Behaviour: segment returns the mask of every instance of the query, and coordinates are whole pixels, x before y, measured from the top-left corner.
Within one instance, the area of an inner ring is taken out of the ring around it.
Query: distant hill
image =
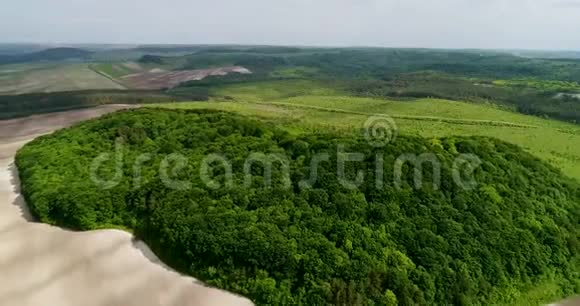
[[[138,61],[139,63],[146,64],[156,64],[161,65],[165,63],[164,58],[163,56],[153,55],[143,55]]]
[[[85,59],[94,53],[82,49],[66,47],[61,47],[59,48],[53,48],[31,53],[15,55],[6,55],[0,56],[0,64],[23,63],[28,62],[51,61],[55,61],[71,59]]]
[[[511,53],[515,55],[522,57],[532,58],[555,59],[580,59],[580,51],[552,51],[530,50],[518,50]]]
[[[9,55],[24,54],[28,53],[37,52],[45,49],[49,47],[48,46],[44,46],[37,44],[22,44],[0,43],[0,56]]]
[[[203,48],[203,46],[195,45],[142,45],[132,49],[139,52],[154,53],[182,53],[182,52],[186,53],[190,53],[198,51]]]

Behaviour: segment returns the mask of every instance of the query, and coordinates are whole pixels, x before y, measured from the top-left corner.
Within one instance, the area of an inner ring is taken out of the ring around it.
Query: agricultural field
[[[547,117],[569,122],[580,122],[580,100],[576,94],[580,80],[580,62],[517,57],[508,53],[410,49],[355,48],[312,48],[249,46],[192,46],[160,47],[153,46],[128,49],[94,50],[88,51],[72,48],[61,48],[48,50],[24,57],[36,60],[25,64],[0,66],[0,90],[0,94],[98,89],[118,89],[123,88],[160,91],[176,88],[180,93],[199,87],[215,89],[225,84],[252,83],[257,81],[296,80],[332,83],[330,87],[341,90],[344,95],[374,98],[399,99],[436,98],[496,105],[525,114]],[[108,61],[100,57],[104,53],[112,57]],[[119,52],[119,59],[111,55]],[[53,58],[65,58],[57,62]]]
[[[214,97],[209,102],[202,102],[167,104],[153,104],[149,106],[166,108],[195,109],[205,108],[229,111],[261,118],[285,125],[288,129],[296,131],[337,130],[348,133],[359,132],[368,117],[379,115],[390,116],[395,120],[401,134],[435,138],[451,136],[489,136],[519,145],[529,152],[547,161],[568,175],[580,180],[580,151],[577,146],[580,142],[580,126],[573,124],[521,114],[507,110],[494,104],[478,104],[456,101],[436,99],[419,99],[402,101],[374,98],[366,98],[347,96],[339,89],[328,87],[323,84],[299,80],[230,85],[216,89],[210,94]]]
[[[131,62],[123,62],[121,63],[108,63],[92,64],[88,67],[96,72],[101,74],[107,77],[112,79],[116,79],[124,76],[141,72],[145,69],[137,63]]]
[[[97,73],[90,69],[87,64],[51,64],[44,63],[40,64],[26,64],[0,65],[0,94],[5,95],[9,94],[40,93],[97,89],[124,89],[125,87]]]
[[[176,87],[182,83],[201,80],[210,76],[223,76],[234,73],[243,74],[251,74],[251,71],[243,67],[237,66],[230,67],[224,67],[192,70],[172,71],[167,71],[160,69],[154,69],[140,73],[132,74],[124,76],[119,79],[122,83],[134,89],[145,89],[149,90],[164,89],[170,89]]]
[[[234,73],[241,74],[252,74],[250,70],[240,66],[218,67],[205,69],[187,70],[172,70],[173,67],[160,61],[159,64],[136,62],[128,62],[91,65],[91,69],[104,76],[131,89],[150,90],[170,89],[176,87],[185,82],[196,81],[212,76],[223,76]],[[154,59],[159,57],[150,56]]]

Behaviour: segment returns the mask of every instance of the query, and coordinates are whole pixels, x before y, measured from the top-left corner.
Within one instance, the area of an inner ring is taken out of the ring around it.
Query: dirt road
[[[40,305],[55,306],[95,306],[200,305],[253,305],[249,300],[220,290],[208,288],[194,279],[182,276],[163,265],[143,242],[136,241],[128,233],[111,230],[88,232],[72,232],[56,227],[32,222],[20,192],[17,171],[13,163],[15,152],[27,142],[38,136],[89,118],[93,118],[126,107],[122,106],[106,106],[98,108],[35,116],[21,119],[0,121],[0,306],[36,306]]]

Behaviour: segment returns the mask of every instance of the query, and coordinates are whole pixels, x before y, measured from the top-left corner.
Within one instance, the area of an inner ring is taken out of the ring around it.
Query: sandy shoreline
[[[207,305],[253,305],[249,300],[223,291],[207,287],[192,278],[182,276],[163,265],[143,242],[135,241],[131,235],[122,231],[110,230],[87,232],[72,232],[48,225],[31,222],[29,213],[19,191],[19,182],[16,168],[13,163],[14,155],[21,146],[38,136],[89,118],[93,118],[127,106],[111,106],[34,116],[25,118],[0,121],[0,305],[36,306],[41,305],[75,306],[84,305],[88,306]]]

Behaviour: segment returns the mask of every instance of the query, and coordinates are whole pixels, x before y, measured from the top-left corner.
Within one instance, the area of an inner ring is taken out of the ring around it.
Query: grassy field
[[[103,63],[101,64],[93,64],[89,67],[93,70],[97,72],[105,75],[111,78],[119,78],[123,76],[135,73],[135,69],[132,69],[123,64]]]
[[[494,105],[477,104],[435,99],[423,99],[403,101],[352,97],[345,96],[339,89],[330,88],[315,82],[296,80],[245,84],[222,87],[211,92],[214,97],[210,102],[200,102],[154,105],[159,107],[174,108],[208,108],[235,112],[276,122],[295,132],[318,130],[323,129],[351,133],[360,132],[369,115],[388,115],[395,119],[400,134],[415,135],[431,138],[450,136],[468,136],[475,135],[495,137],[518,145],[562,170],[567,175],[580,180],[580,126],[516,113],[502,109]]]
[[[52,92],[82,90],[101,89],[124,89],[124,87],[101,75],[90,69],[87,64],[18,64],[14,65],[4,65],[0,66],[0,94],[18,94],[44,92]]]
[[[523,79],[521,80],[499,80],[493,81],[493,84],[499,86],[530,88],[555,91],[572,92],[576,92],[580,91],[580,86],[577,82],[555,81],[551,81],[528,79]]]

